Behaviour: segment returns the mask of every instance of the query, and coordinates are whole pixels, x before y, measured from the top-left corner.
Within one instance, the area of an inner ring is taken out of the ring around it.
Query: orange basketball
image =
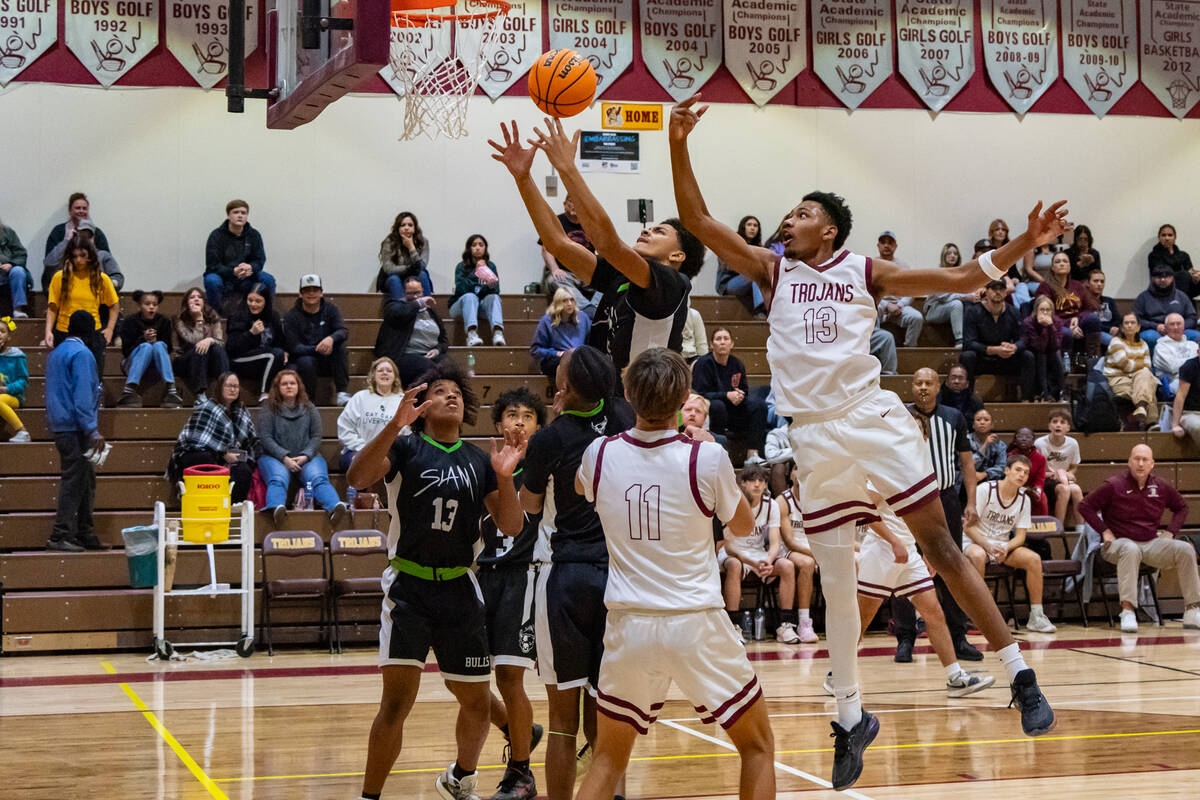
[[[572,50],[560,49],[547,52],[540,56],[530,70],[528,81],[529,95],[540,109],[548,115],[558,118],[573,116],[585,110],[593,100],[597,85],[596,75],[589,61]]]

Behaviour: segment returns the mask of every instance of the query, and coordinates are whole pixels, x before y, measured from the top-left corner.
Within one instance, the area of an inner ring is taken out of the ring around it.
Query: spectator
[[[379,254],[380,269],[376,281],[376,291],[385,293],[394,300],[404,299],[405,293],[404,285],[411,276],[419,280],[424,296],[433,296],[432,282],[428,269],[430,252],[428,243],[414,214],[405,210],[395,217],[389,233],[381,243]]]
[[[814,581],[818,566],[803,527],[803,515],[790,487],[778,495],[776,502],[779,507],[781,550],[795,566],[797,575],[796,588],[797,632],[801,643],[812,643],[820,640],[814,630],[810,612]],[[796,484],[796,464],[790,460],[781,466],[788,470],[788,479],[784,482],[791,486]]]
[[[538,324],[530,346],[531,356],[537,361],[542,372],[551,382],[555,381],[558,365],[565,352],[586,343],[591,327],[591,321],[586,315],[578,311],[574,295],[567,289],[561,286],[555,290],[552,302]]]
[[[225,465],[230,471],[231,501],[236,504],[245,500],[251,488],[255,466],[254,461],[258,444],[255,427],[249,413],[240,401],[240,383],[236,373],[224,372],[212,384],[211,396],[202,394],[176,441],[167,471],[168,477],[174,482],[181,481],[184,468],[200,465]]]
[[[1159,383],[1151,370],[1150,350],[1146,341],[1138,336],[1138,318],[1133,314],[1126,314],[1122,322],[1122,335],[1113,339],[1110,343],[1102,369],[1114,395],[1128,399],[1134,404],[1134,419],[1140,428],[1148,420],[1157,419],[1156,391]]]
[[[957,350],[963,348],[963,331],[964,303],[973,301],[975,297],[973,293],[961,294],[943,293],[926,296],[923,306],[925,321],[933,323],[942,323],[949,322]],[[939,264],[940,269],[961,266],[961,254],[955,243],[946,243],[942,249]]]
[[[44,346],[55,347],[68,337],[68,322],[76,310],[86,311],[93,317],[95,333],[88,338],[78,335],[92,352],[97,366],[97,375],[103,375],[105,347],[112,340],[118,316],[116,307],[119,300],[111,279],[101,271],[98,253],[91,242],[78,235],[72,238],[63,269],[54,275],[50,282],[46,316]],[[108,307],[108,318],[101,332],[101,307]]]
[[[1184,283],[1184,275],[1194,279],[1200,277],[1200,275],[1192,276],[1196,271],[1187,252],[1178,249],[1177,244],[1175,227],[1170,224],[1163,224],[1158,230],[1158,241],[1148,254],[1148,266],[1149,272],[1152,278],[1156,266],[1166,266],[1175,276],[1180,284]]]
[[[761,289],[755,281],[730,269],[724,262],[718,260],[715,289],[718,295],[737,296],[745,308],[760,319],[765,319],[766,309]],[[762,235],[761,224],[756,217],[749,215],[744,217],[739,221],[737,232],[750,246],[762,247]]]
[[[1034,434],[1029,428],[1024,427],[1017,430],[1009,446],[1007,455],[1010,460],[1014,455],[1022,455],[1030,461],[1028,476],[1023,486],[1031,501],[1031,513],[1035,515],[1047,515],[1047,502],[1044,493],[1046,470],[1046,458],[1036,449]]]
[[[1089,227],[1081,224],[1074,227],[1074,241],[1065,251],[1070,263],[1070,275],[1072,280],[1083,282],[1088,281],[1092,269],[1102,269],[1100,252],[1093,247],[1093,237]]]
[[[1109,343],[1113,337],[1119,335],[1120,331],[1119,321],[1121,317],[1114,299],[1103,294],[1106,283],[1106,277],[1102,270],[1093,269],[1088,278],[1088,286],[1093,298],[1098,304],[1097,318],[1100,324],[1101,347],[1106,350]]]
[[[226,204],[227,220],[209,234],[206,246],[206,268],[203,281],[208,303],[215,311],[222,312],[225,294],[231,292],[244,294],[257,284],[264,285],[269,295],[273,296],[276,288],[275,278],[264,270],[266,255],[261,233],[248,222],[248,202],[235,198]]]
[[[1068,435],[1072,422],[1070,412],[1062,408],[1050,411],[1048,422],[1049,434],[1035,439],[1035,448],[1046,458],[1046,478],[1044,482],[1044,492],[1048,502],[1054,501],[1053,514],[1066,528],[1069,515],[1073,521],[1074,513],[1083,497],[1083,491],[1077,481],[1076,472],[1081,462],[1080,448],[1076,439]]]
[[[710,353],[698,359],[693,366],[692,389],[709,400],[710,428],[716,434],[723,434],[746,441],[748,462],[755,460],[763,447],[766,433],[766,407],[764,402],[751,394],[744,365],[732,352],[734,342],[729,329],[722,327],[714,331]]]
[[[1034,375],[1035,360],[1032,353],[1019,346],[1021,323],[1017,311],[1005,302],[1006,283],[998,279],[988,283],[981,303],[969,306],[964,313],[964,344],[960,360],[970,376],[972,389],[978,374],[1000,374],[1015,378],[1020,382],[1022,399],[1028,403],[1035,396]]]
[[[1116,565],[1119,596],[1121,604],[1120,622],[1122,632],[1137,632],[1136,608],[1139,570],[1142,563],[1161,569],[1175,569],[1186,607],[1182,621],[1185,628],[1200,628],[1200,577],[1197,572],[1196,552],[1190,543],[1179,538],[1181,529],[1187,518],[1187,503],[1175,488],[1153,474],[1154,462],[1153,452],[1148,445],[1138,444],[1131,449],[1126,472],[1111,477],[1086,497],[1080,507],[1080,512],[1087,524],[1100,533],[1102,541],[1100,553],[1105,560]],[[1166,508],[1174,512],[1166,530],[1159,528]]]
[[[781,220],[779,224],[771,236],[765,241],[763,246],[770,250],[777,255],[782,256],[785,248],[782,240],[784,233],[784,226],[790,216],[790,210]]]
[[[0,420],[12,428],[13,433],[8,442],[13,443],[28,443],[32,438],[15,412],[24,402],[28,376],[28,369],[26,356],[18,347],[8,345],[10,334],[16,330],[16,324],[10,317],[1,317],[0,322]]]
[[[448,349],[448,339],[441,319],[436,310],[436,298],[423,294],[423,286],[416,276],[407,278],[405,285],[406,296],[400,300],[389,299],[385,301],[383,315],[374,350],[375,358],[388,357],[397,365],[399,383],[404,386],[412,386],[436,362],[444,357]]]
[[[294,369],[285,369],[278,374],[272,384],[268,401],[259,420],[262,451],[258,466],[261,476],[268,487],[265,508],[271,510],[276,527],[282,527],[287,515],[286,499],[293,478],[300,480],[312,491],[305,490],[329,516],[330,524],[336,528],[345,517],[347,509],[329,480],[326,462],[320,452],[322,425],[320,413],[309,400],[298,374]]]
[[[224,323],[218,314],[205,300],[205,295],[199,287],[190,287],[182,299],[179,315],[175,319],[172,327],[174,335],[173,362],[174,371],[198,400],[202,400],[207,386],[215,377],[229,371],[229,364],[224,345],[225,337]]]
[[[713,434],[709,429],[709,418],[710,402],[702,395],[692,392],[680,411],[680,431],[692,438],[698,440],[712,440],[727,449],[727,436]]]
[[[1186,338],[1184,318],[1179,314],[1174,312],[1166,316],[1165,323],[1165,336],[1158,340],[1153,352],[1152,367],[1156,376],[1165,381],[1170,394],[1173,398],[1178,386],[1180,366],[1188,360],[1197,357],[1199,344]]]
[[[286,354],[283,348],[285,341],[282,319],[271,303],[272,293],[265,284],[257,283],[250,288],[237,312],[229,320],[227,332],[227,353],[230,359],[232,369],[240,378],[251,382],[250,386],[257,386],[260,406],[266,400],[268,387],[286,362]]]
[[[1034,270],[1027,269],[1027,265],[1014,265],[1008,269],[1005,275],[1007,301],[1019,308],[1031,300],[1034,293],[1042,281],[1041,275]],[[988,239],[976,244],[976,258],[981,242],[989,250],[998,249],[1009,242],[1009,227],[1003,219],[996,218],[989,225]]]
[[[1200,445],[1200,392],[1194,395],[1190,391],[1192,385],[1200,381],[1200,358],[1194,357],[1182,365],[1179,372],[1179,381],[1173,404],[1172,432],[1177,439],[1189,434],[1195,444]]]
[[[700,314],[696,309],[691,307],[690,302],[686,320],[682,331],[681,348],[680,353],[689,365],[701,356],[709,354],[708,339],[704,323]]]
[[[986,409],[981,409],[974,414],[972,432],[968,434],[968,440],[971,446],[977,483],[985,481],[998,480],[1003,477],[1007,459],[1007,448],[992,429],[993,424],[991,413]]]
[[[544,291],[550,298],[558,288],[566,288],[575,299],[577,308],[591,320],[594,316],[601,298],[600,294],[582,282],[562,264],[544,247],[539,239],[544,267],[542,279]],[[556,215],[564,232],[569,239],[594,254],[595,250],[588,237],[577,214],[575,203],[569,194],[564,197],[563,214]]]
[[[367,388],[356,393],[346,405],[338,417],[337,426],[338,438],[342,448],[340,459],[341,470],[346,471],[357,453],[381,431],[394,417],[403,398],[404,388],[398,379],[398,372],[395,364],[390,358],[382,357],[372,363],[367,380]]]
[[[1053,303],[1055,321],[1062,332],[1062,351],[1070,352],[1075,341],[1083,340],[1088,356],[1098,356],[1100,352],[1100,322],[1096,312],[1099,306],[1087,286],[1070,278],[1070,261],[1065,251],[1053,255],[1050,274],[1037,290],[1036,295],[1048,297]]]
[[[912,306],[912,297],[885,295],[879,298],[878,305],[879,316],[877,320],[877,326],[888,322],[899,324],[904,331],[904,347],[916,347],[925,321],[920,311]],[[878,237],[877,248],[881,260],[892,262],[906,269],[908,264],[895,259],[897,241],[894,232],[885,229]]]
[[[70,240],[81,226],[82,221],[90,221],[90,206],[87,196],[81,192],[75,192],[70,195],[68,202],[69,217],[66,222],[60,223],[53,228],[48,236],[45,248],[46,256],[61,243]],[[94,245],[98,251],[110,251],[109,241],[103,231],[93,224],[92,227],[95,237]],[[48,277],[43,282],[43,289],[48,284]]]
[[[869,353],[881,363],[881,375],[887,376],[896,375],[898,368],[898,358],[896,349],[895,338],[891,332],[878,327],[871,332],[869,344]]]
[[[15,230],[7,226],[0,219],[0,286],[8,286],[12,308],[12,318],[23,319],[28,317],[28,292],[32,290],[32,278],[27,268],[27,252]]]
[[[70,313],[66,335],[46,360],[46,418],[59,455],[61,473],[56,515],[46,549],[70,552],[102,548],[93,528],[95,485],[94,465],[87,454],[103,452],[106,442],[98,431],[99,377],[89,343],[94,337],[94,317],[87,310],[79,309]]]
[[[47,291],[53,276],[62,269],[68,247],[74,242],[95,242],[95,230],[90,221],[84,220],[79,223],[78,228],[72,237],[57,244],[44,258],[41,282],[43,291]],[[110,279],[118,293],[123,288],[124,278],[119,265],[110,252],[97,246],[97,253],[101,269]]]
[[[959,364],[955,364],[949,368],[947,376],[938,394],[937,400],[938,404],[953,408],[963,415],[964,419],[972,420],[977,412],[984,408],[984,403],[978,395],[973,393],[966,368]]]
[[[171,322],[157,311],[164,294],[158,290],[147,291],[137,290],[133,293],[133,299],[139,306],[139,312],[122,320],[120,331],[122,346],[122,368],[126,376],[125,386],[117,405],[121,407],[142,407],[141,394],[159,378],[167,384],[167,390],[160,407],[171,409],[182,406],[182,400],[177,391],[170,352],[172,343]]]
[[[1060,401],[1064,383],[1064,366],[1060,348],[1060,327],[1054,316],[1054,303],[1048,296],[1039,294],[1033,302],[1032,313],[1022,321],[1022,333],[1019,347],[1033,354],[1035,369],[1034,383],[1035,401]]]
[[[316,397],[318,375],[332,375],[335,386],[337,406],[344,406],[350,399],[347,389],[349,384],[349,370],[346,343],[348,333],[337,306],[323,297],[322,281],[319,275],[308,274],[301,277],[299,285],[299,298],[283,320],[284,336],[290,364],[301,377],[308,397]]]
[[[1200,331],[1195,330],[1196,314],[1193,302],[1185,293],[1174,287],[1174,275],[1167,266],[1160,264],[1153,268],[1150,286],[1135,298],[1133,312],[1138,320],[1141,331],[1141,338],[1146,341],[1152,351],[1158,339],[1166,333],[1165,322],[1167,314],[1180,313],[1185,322],[1185,336],[1190,340],[1200,342]]]
[[[763,455],[766,463],[770,468],[769,487],[773,495],[780,496],[791,487],[790,475],[795,466],[790,442],[786,426],[770,429],[766,436]]]
[[[482,235],[474,234],[468,238],[460,261],[455,267],[455,289],[451,300],[450,317],[462,319],[466,332],[466,342],[468,346],[478,346],[484,343],[477,331],[479,311],[482,309],[493,329],[492,344],[499,346],[506,345],[497,266],[490,259],[487,240]]]

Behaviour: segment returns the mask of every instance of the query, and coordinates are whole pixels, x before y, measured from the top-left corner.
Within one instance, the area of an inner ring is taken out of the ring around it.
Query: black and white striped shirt
[[[908,409],[921,427],[928,444],[940,491],[957,486],[961,483],[961,460],[959,454],[972,452],[968,436],[968,431],[965,419],[959,411],[939,403],[928,416],[916,408],[915,404],[909,404]]]

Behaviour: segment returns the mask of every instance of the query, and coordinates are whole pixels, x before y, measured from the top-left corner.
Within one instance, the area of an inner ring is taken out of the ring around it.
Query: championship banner
[[[897,0],[896,34],[898,41],[898,70],[926,106],[934,111],[941,111],[966,84],[974,73],[974,0]]]
[[[399,70],[407,69],[410,74],[416,74],[434,54],[447,52],[451,41],[451,25],[445,21],[431,20],[422,27],[399,28],[392,25],[389,37],[390,45],[389,64],[380,69],[379,74],[398,96],[403,97],[406,92],[405,85],[400,76]]]
[[[1103,117],[1138,78],[1135,0],[1063,0],[1062,19],[1063,73],[1069,85],[1098,117]]]
[[[1200,99],[1200,0],[1140,0],[1140,17],[1141,82],[1178,118],[1185,117]]]
[[[642,60],[649,72],[674,100],[680,101],[695,93],[710,79],[722,61],[723,52],[721,0],[687,0],[686,4],[675,0],[641,0],[641,38]]]
[[[109,87],[137,64],[157,46],[159,39],[159,17],[158,0],[66,0],[65,39],[68,47],[101,85]]]
[[[58,0],[0,0],[0,86],[5,86],[57,41],[57,22]]]
[[[229,7],[227,0],[189,0],[182,2],[169,1],[166,5],[166,46],[174,57],[192,76],[201,87],[212,88],[228,73]],[[258,16],[259,2],[249,0],[246,5],[246,27],[244,55],[248,56],[257,48],[259,27]]]
[[[551,20],[549,41],[551,49],[570,49],[587,59],[592,65],[597,77],[597,98],[632,64],[633,50],[633,0],[550,0],[548,10]]]
[[[806,68],[807,19],[802,0],[724,0],[724,59],[726,67],[755,104],[762,107]]]
[[[1017,113],[1025,114],[1058,76],[1057,31],[1057,0],[981,0],[983,51],[988,76],[998,92]]]
[[[501,19],[491,57],[481,73],[478,85],[493,101],[525,75],[542,51],[542,6],[540,0],[510,0],[511,11]],[[460,24],[455,34],[458,38],[457,51],[464,55],[480,53],[481,28]],[[490,9],[487,4],[473,0],[464,0],[455,10],[459,13],[482,13]]]
[[[854,109],[892,74],[892,9],[890,0],[811,0],[813,28],[814,71],[826,86],[849,108]]]

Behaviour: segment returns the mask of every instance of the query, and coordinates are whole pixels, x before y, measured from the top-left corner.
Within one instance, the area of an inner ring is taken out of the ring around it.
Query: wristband
[[[988,251],[980,255],[977,260],[982,271],[992,280],[997,280],[1003,277],[1006,271],[998,268],[994,266],[992,258],[992,251]]]

